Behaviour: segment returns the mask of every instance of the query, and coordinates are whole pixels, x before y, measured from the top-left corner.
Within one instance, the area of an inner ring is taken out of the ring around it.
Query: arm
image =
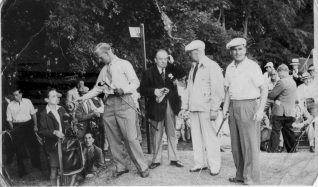
[[[260,102],[258,111],[263,113],[266,103],[268,94],[268,89],[266,84],[262,84],[264,85],[260,86],[260,94],[261,94],[260,98]]]
[[[224,98],[224,78],[222,74],[222,72],[220,68],[216,63],[212,68],[210,72],[210,76],[211,82],[210,80],[211,96],[212,100],[211,105],[211,111],[218,111],[222,102]]]
[[[13,124],[12,113],[10,105],[10,103],[7,107],[7,111],[6,112],[7,116],[7,120],[9,125],[10,130],[14,129],[13,128]]]
[[[126,93],[132,93],[137,90],[137,89],[140,85],[139,79],[138,78],[131,64],[127,61],[126,61],[124,68],[124,72],[126,76],[129,83],[129,84],[126,88],[122,88],[125,94]]]
[[[34,124],[34,131],[38,131],[38,123],[37,125],[38,120],[37,122],[36,110],[35,110],[33,105],[31,101],[29,100],[27,100],[28,102],[30,113],[31,116],[33,120]]]
[[[276,100],[277,97],[282,93],[284,89],[282,81],[283,80],[279,80],[273,89],[269,94],[268,92],[268,98],[272,100]]]
[[[143,75],[141,81],[140,91],[141,95],[143,95],[147,97],[155,97],[155,96],[154,92],[156,88],[152,86],[154,85],[152,84],[151,83],[149,75],[149,73],[147,70]]]
[[[44,136],[49,138],[53,138],[57,136],[54,135],[54,130],[49,129],[47,122],[46,117],[42,112],[39,117],[39,128],[40,126],[39,134],[43,135]]]

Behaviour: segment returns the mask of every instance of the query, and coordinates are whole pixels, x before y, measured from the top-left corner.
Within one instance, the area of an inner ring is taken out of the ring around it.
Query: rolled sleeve
[[[27,104],[29,108],[30,114],[32,115],[36,113],[36,111],[31,101],[30,100],[26,100],[27,102]]]
[[[129,83],[127,87],[123,88],[122,88],[125,94],[126,93],[131,93],[135,92],[140,85],[139,79],[138,78],[131,64],[127,61],[127,62],[124,67],[124,72],[126,76]]]
[[[11,108],[10,105],[11,107],[10,103],[7,108],[6,115],[7,113],[7,120],[8,122],[12,122],[13,121]]]
[[[252,80],[255,86],[258,87],[263,86],[261,85],[265,84],[265,82],[264,77],[260,68],[259,65],[255,63],[253,70],[254,68],[254,70],[252,74]]]

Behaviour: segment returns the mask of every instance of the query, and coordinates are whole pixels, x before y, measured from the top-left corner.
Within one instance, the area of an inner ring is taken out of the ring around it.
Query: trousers
[[[231,143],[232,153],[236,170],[236,178],[240,180],[244,180],[244,183],[249,184],[259,184],[260,180],[260,167],[259,163],[260,141],[260,124],[253,120],[254,115],[257,110],[258,104],[257,100],[231,100],[229,108],[229,120],[231,139]]]
[[[125,99],[130,105],[135,106],[131,95],[125,95],[121,98],[115,96],[110,96],[106,99],[104,112],[103,116],[103,120],[105,128],[106,135],[110,148],[111,153],[113,157],[116,167],[117,172],[127,170],[130,163],[128,156],[129,155],[134,164],[140,173],[144,171],[148,168],[148,165],[145,158],[137,136],[136,119],[136,113],[122,98]]]
[[[172,110],[169,102],[167,102],[167,106],[166,113],[164,120],[160,121],[157,121],[151,120],[152,125],[158,129],[157,132],[153,127],[151,131],[153,139],[153,158],[152,162],[155,163],[160,163],[162,160],[162,140],[164,129],[165,131],[167,136],[168,146],[168,159],[172,161],[178,161],[177,150],[176,132],[175,127],[175,116]]]
[[[198,112],[190,112],[191,130],[191,134],[193,147],[194,161],[194,168],[199,168],[206,167],[207,163],[212,173],[219,173],[221,165],[221,160],[220,145],[219,140],[216,135],[217,131],[217,126],[215,121],[210,121],[210,112],[202,112],[196,111]]]

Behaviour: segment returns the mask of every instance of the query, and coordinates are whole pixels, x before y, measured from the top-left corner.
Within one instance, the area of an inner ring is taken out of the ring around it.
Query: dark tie
[[[195,79],[195,78],[198,68],[198,64],[200,63],[196,63],[196,66],[195,66],[192,79],[193,79],[193,84]]]
[[[162,67],[161,76],[163,80],[164,82],[165,80],[165,76],[164,67],[163,69]]]

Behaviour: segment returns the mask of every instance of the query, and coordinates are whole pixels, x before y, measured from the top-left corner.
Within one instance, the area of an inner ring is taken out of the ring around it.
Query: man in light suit
[[[162,154],[162,138],[164,129],[165,129],[168,141],[168,158],[170,161],[170,165],[178,167],[183,167],[183,165],[178,161],[176,139],[175,120],[175,116],[179,113],[181,100],[179,98],[176,85],[174,85],[172,78],[176,76],[173,70],[173,66],[168,65],[168,53],[163,49],[157,51],[155,59],[156,65],[150,68],[145,72],[141,81],[141,94],[145,96],[147,100],[146,103],[146,107],[147,115],[150,119],[153,126],[159,130],[152,129],[153,141],[153,158],[152,163],[149,167],[151,170],[157,167],[161,164]],[[162,100],[158,98],[163,98]]]
[[[289,70],[287,65],[283,64],[278,67],[277,71],[280,79],[272,91],[268,94],[268,98],[275,101],[272,111],[272,116],[273,123],[271,136],[270,141],[270,152],[276,152],[278,147],[280,133],[282,130],[282,134],[284,139],[284,144],[287,152],[292,152],[296,142],[295,139],[295,135],[292,129],[292,125],[295,120],[295,105],[297,94],[297,89],[296,84],[292,77],[289,74]]]
[[[201,170],[206,170],[208,165],[212,176],[218,175],[220,170],[221,164],[220,144],[216,135],[217,129],[216,121],[220,107],[224,97],[224,80],[221,69],[217,63],[205,56],[205,43],[199,40],[194,40],[185,47],[185,51],[189,52],[191,57],[194,62],[189,73],[187,93],[187,98],[182,105],[182,113],[190,110],[191,130],[194,158],[194,166],[189,172],[198,172]]]

